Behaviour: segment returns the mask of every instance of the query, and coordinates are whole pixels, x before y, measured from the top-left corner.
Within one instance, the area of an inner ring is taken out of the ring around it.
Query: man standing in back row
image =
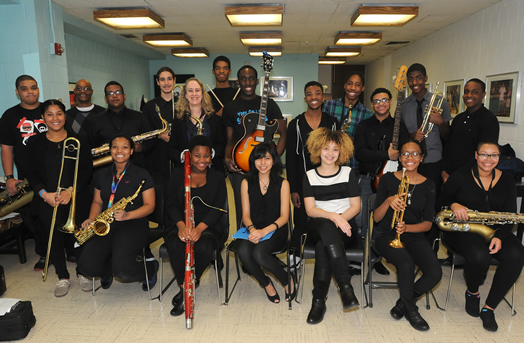
[[[216,82],[216,87],[208,92],[209,95],[212,101],[213,108],[216,115],[222,116],[222,112],[225,105],[234,99],[238,89],[230,87],[229,81],[229,77],[231,73],[231,63],[228,57],[223,56],[219,56],[214,59],[213,64],[213,68],[212,73],[214,74]]]
[[[91,98],[92,100],[93,91],[91,83],[87,80],[81,79],[76,83],[74,91],[75,97],[75,106],[71,107],[66,113],[66,128],[70,128],[81,137],[87,139],[87,134],[83,125],[88,116],[97,114],[104,111],[104,108],[92,103]]]

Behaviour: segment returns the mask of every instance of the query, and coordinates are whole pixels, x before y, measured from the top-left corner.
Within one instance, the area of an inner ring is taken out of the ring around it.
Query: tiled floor
[[[4,297],[32,300],[37,323],[25,341],[34,342],[152,342],[168,341],[189,342],[522,342],[524,336],[523,313],[511,316],[509,307],[502,302],[496,312],[499,328],[498,333],[489,333],[482,328],[480,319],[469,317],[464,311],[463,295],[465,288],[461,270],[457,271],[452,290],[450,305],[447,313],[437,309],[432,300],[430,310],[425,309],[425,300],[418,301],[421,313],[431,326],[431,331],[424,333],[418,332],[411,328],[406,320],[394,321],[388,313],[398,296],[398,290],[392,289],[374,290],[374,307],[343,313],[340,299],[332,282],[327,304],[328,308],[323,323],[312,326],[305,322],[310,307],[311,297],[313,264],[307,261],[304,297],[302,304],[293,303],[292,311],[283,303],[276,305],[269,302],[263,291],[252,278],[244,274],[228,306],[221,306],[218,301],[214,270],[209,268],[204,275],[197,293],[194,329],[190,330],[185,329],[184,316],[170,317],[171,299],[176,292],[176,288],[169,289],[163,302],[151,301],[138,283],[123,283],[115,281],[109,290],[99,290],[95,296],[82,292],[75,279],[68,295],[63,298],[54,298],[53,291],[56,277],[52,266],[47,282],[42,282],[41,273],[32,270],[37,258],[33,251],[33,241],[27,241],[28,262],[22,266],[15,255],[0,255],[0,264],[4,266],[8,288]],[[435,291],[436,298],[443,303],[451,268],[443,267],[443,280]],[[524,311],[524,300],[522,289],[517,282],[516,311]],[[481,287],[481,294],[485,296],[494,270],[490,270],[486,284]],[[354,276],[353,283],[361,303],[358,278]],[[171,270],[165,267],[164,274],[167,279],[172,276]],[[75,264],[69,264],[69,269],[73,276]],[[394,281],[395,277],[393,272],[389,277],[381,278]],[[279,285],[277,289],[283,297],[283,288]],[[157,255],[159,243],[152,250]],[[158,284],[153,290],[158,294]]]

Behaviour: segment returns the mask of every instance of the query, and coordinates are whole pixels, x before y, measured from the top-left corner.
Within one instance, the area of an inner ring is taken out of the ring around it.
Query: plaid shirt
[[[340,122],[341,126],[343,126],[349,114],[349,109],[344,103],[344,97],[339,99],[334,99],[326,101],[323,106],[322,111],[328,113],[336,118]],[[366,108],[363,104],[359,102],[352,110],[351,113],[350,124],[346,131],[349,137],[353,138],[355,134],[356,128],[360,121],[367,119],[373,116],[372,111]],[[358,161],[353,157],[352,157],[349,164],[350,167],[358,171]]]

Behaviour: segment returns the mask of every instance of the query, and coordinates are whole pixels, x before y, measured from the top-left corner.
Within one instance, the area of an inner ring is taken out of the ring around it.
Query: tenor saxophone
[[[24,181],[20,183],[16,184],[16,186],[18,193],[12,196],[9,195],[7,190],[0,193],[0,218],[5,216],[10,213],[15,211],[20,208],[30,203],[33,197],[33,192],[30,187],[27,179],[24,179]]]
[[[114,220],[113,214],[117,210],[121,210],[125,209],[127,205],[133,202],[140,193],[141,189],[145,182],[143,179],[136,192],[132,196],[125,198],[125,197],[121,199],[111,207],[102,212],[96,216],[93,222],[87,229],[81,228],[75,232],[75,237],[80,245],[84,244],[87,240],[94,236],[95,234],[99,236],[104,236],[108,234],[110,230],[110,225]]]

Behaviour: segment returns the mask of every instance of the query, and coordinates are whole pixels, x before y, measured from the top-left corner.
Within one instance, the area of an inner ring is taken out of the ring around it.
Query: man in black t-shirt
[[[227,57],[223,56],[219,56],[214,59],[213,64],[213,69],[212,73],[214,74],[216,81],[216,86],[213,90],[208,92],[209,96],[210,96],[215,114],[222,116],[222,112],[225,105],[234,99],[237,93],[238,89],[230,87],[229,80],[229,76],[231,73],[231,62]]]
[[[28,75],[21,75],[16,80],[16,93],[21,102],[17,105],[6,110],[0,119],[0,133],[1,157],[7,190],[10,195],[17,194],[16,184],[23,181],[27,174],[27,169],[25,159],[29,154],[27,146],[28,141],[38,134],[47,132],[47,127],[42,118],[41,107],[39,100],[39,89],[36,80],[32,77]],[[37,224],[39,222],[30,213],[29,205],[18,210],[21,214],[22,218],[27,226],[35,236],[35,250],[37,254],[41,256],[39,261],[35,266],[35,270],[43,270],[45,259],[45,235]],[[17,169],[17,178],[14,177],[14,165]]]
[[[74,89],[75,99],[75,106],[74,106],[66,112],[66,128],[70,128],[82,137],[87,139],[87,134],[83,125],[88,116],[95,115],[104,111],[104,108],[95,104],[92,104],[91,99],[93,94],[93,90],[90,82],[83,79],[77,82]]]
[[[243,176],[243,171],[239,169],[232,156],[232,147],[244,136],[244,129],[241,123],[242,117],[248,113],[252,112],[259,113],[261,104],[261,96],[256,95],[255,90],[259,82],[258,78],[258,74],[255,68],[249,65],[245,65],[239,69],[237,74],[238,82],[241,89],[239,95],[236,99],[225,106],[223,112],[223,122],[227,130],[227,143],[225,153],[225,164],[230,173],[229,175],[235,195],[235,202],[237,217],[237,228],[239,228],[242,216],[240,193],[240,187]],[[285,150],[287,130],[286,123],[278,106],[272,99],[269,99],[266,114],[266,120],[277,120],[279,125],[277,132],[280,136],[277,146],[277,151],[281,156]]]

